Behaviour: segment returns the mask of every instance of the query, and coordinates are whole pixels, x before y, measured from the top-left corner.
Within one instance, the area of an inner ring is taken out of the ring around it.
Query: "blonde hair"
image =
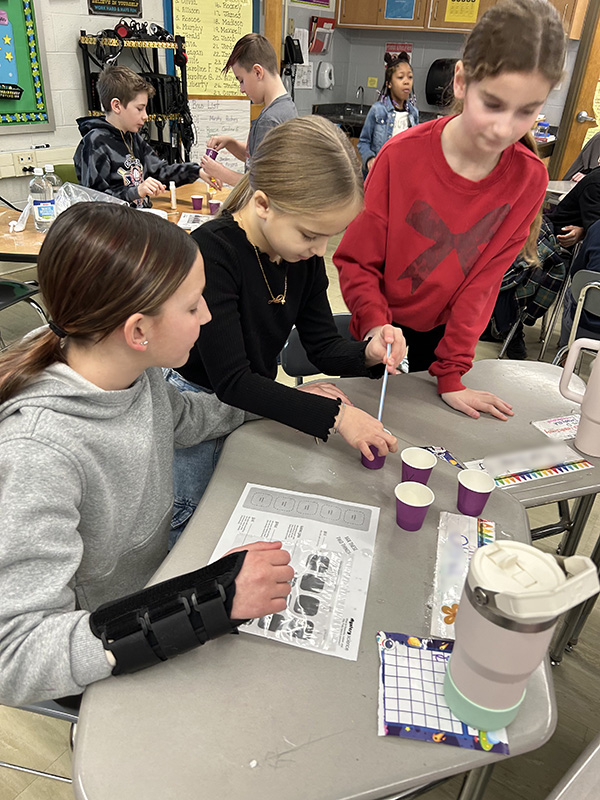
[[[565,35],[559,14],[547,0],[502,0],[484,13],[467,38],[462,55],[466,84],[509,72],[527,74],[537,72],[554,87],[562,77],[565,54]],[[540,209],[530,228],[529,234],[522,251],[523,256],[532,263],[538,263],[537,240],[541,224],[542,213]],[[519,141],[537,155],[537,147],[532,135],[530,131]],[[463,101],[454,99],[450,113],[462,113]]]
[[[259,145],[250,162],[249,171],[233,190],[221,208],[232,213],[247,205],[256,191],[264,191],[274,209],[280,212],[292,214],[302,214],[318,212],[329,208],[334,204],[356,202],[363,203],[363,184],[358,157],[345,134],[331,122],[320,116],[307,116],[288,120],[269,131]]]
[[[8,400],[46,368],[56,362],[66,363],[69,343],[73,341],[92,344],[106,337],[126,321],[132,313],[158,314],[162,306],[184,280],[199,254],[195,242],[173,223],[125,206],[106,203],[78,203],[60,214],[47,234],[38,258],[38,281],[50,318],[67,336],[61,339],[50,329],[12,345],[0,355],[0,403]]]

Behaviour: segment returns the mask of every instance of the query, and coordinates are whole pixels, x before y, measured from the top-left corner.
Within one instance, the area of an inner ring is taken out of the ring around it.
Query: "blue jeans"
[[[226,437],[221,437],[216,439],[205,441],[191,447],[175,449],[173,467],[173,483],[174,501],[169,542],[169,549],[171,549],[183,531],[204,493],[216,466]],[[171,368],[163,371],[166,380],[182,392],[186,391],[212,393],[211,391],[188,381]]]

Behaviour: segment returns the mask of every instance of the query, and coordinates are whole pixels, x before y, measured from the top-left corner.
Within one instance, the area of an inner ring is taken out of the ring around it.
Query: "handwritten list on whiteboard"
[[[250,102],[246,100],[226,99],[191,99],[189,103],[195,129],[196,139],[195,143],[191,150],[191,160],[197,162],[205,152],[207,140],[212,136],[223,134],[228,134],[241,141],[247,141],[250,125]],[[223,149],[219,152],[218,161],[234,171],[244,173],[245,164]]]
[[[173,0],[173,20],[175,33],[185,36],[188,59],[187,74],[189,95],[211,95],[228,96],[240,94],[238,83],[230,71],[225,77],[221,72],[237,40],[247,33],[252,32],[252,0]]]

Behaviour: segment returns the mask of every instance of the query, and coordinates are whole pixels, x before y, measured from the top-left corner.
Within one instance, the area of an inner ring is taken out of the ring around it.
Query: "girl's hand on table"
[[[332,399],[338,399],[350,406],[353,405],[347,395],[334,384],[330,382],[316,382],[313,383],[296,387],[301,392],[311,393]]]
[[[396,437],[384,429],[383,424],[363,410],[353,406],[342,406],[337,416],[334,427],[351,446],[358,449],[370,462],[374,457],[370,449],[370,445],[376,446],[381,457],[391,452],[396,452],[398,448]]]
[[[278,541],[271,542],[259,541],[230,550],[225,555],[242,550],[248,550],[242,568],[235,580],[236,588],[230,617],[235,620],[256,618],[283,611],[286,607],[286,599],[291,590],[290,582],[294,576],[294,570],[289,564],[291,555],[282,548],[282,542]]]
[[[506,421],[508,416],[513,416],[512,406],[507,403],[490,392],[470,389],[467,388],[459,391],[442,393],[441,398],[451,407],[473,418],[479,418],[481,412],[486,412],[503,421]]]
[[[383,363],[390,374],[400,374],[398,367],[406,355],[406,343],[403,335],[401,329],[388,324],[371,329],[368,335],[372,337],[369,342],[365,350],[365,362],[368,367]],[[391,346],[391,350],[389,360],[387,356],[387,348],[388,342]]]

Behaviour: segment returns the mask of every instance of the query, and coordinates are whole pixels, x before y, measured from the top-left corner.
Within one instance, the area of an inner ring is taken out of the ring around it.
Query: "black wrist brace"
[[[115,656],[116,662],[112,675],[135,672],[203,644],[208,640],[235,630],[242,620],[233,621],[229,618],[235,593],[235,579],[241,570],[247,550],[228,555],[201,569],[173,578],[111,602],[102,605],[90,615],[90,629]]]

